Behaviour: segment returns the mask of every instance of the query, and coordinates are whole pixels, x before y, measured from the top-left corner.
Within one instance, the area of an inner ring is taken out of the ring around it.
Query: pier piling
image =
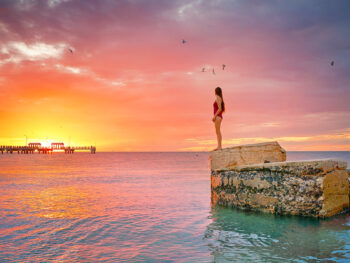
[[[66,146],[65,147],[63,143],[52,143],[51,146],[47,147],[43,146],[42,147],[40,143],[29,143],[29,146],[14,146],[0,145],[0,151],[3,155],[5,151],[8,154],[13,154],[13,152],[17,152],[17,154],[33,154],[38,151],[38,154],[47,154],[55,152],[63,152],[66,154],[72,154],[77,151],[90,151],[91,155],[96,153],[96,147],[94,146],[78,146],[76,147]]]

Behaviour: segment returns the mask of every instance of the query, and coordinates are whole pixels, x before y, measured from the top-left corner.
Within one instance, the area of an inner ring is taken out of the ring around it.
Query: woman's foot
[[[222,148],[223,147],[218,147],[213,150],[214,151],[221,150]]]

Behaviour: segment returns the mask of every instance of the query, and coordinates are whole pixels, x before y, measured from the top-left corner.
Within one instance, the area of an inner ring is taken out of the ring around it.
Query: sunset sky
[[[226,110],[222,121],[223,147],[240,144],[277,140],[286,150],[350,150],[350,0],[317,0],[311,1],[205,0],[128,0],[0,0],[0,144],[24,145],[26,135],[29,142],[43,142],[60,141],[74,145],[96,145],[98,151],[199,151],[213,149],[217,143],[212,119],[215,86],[222,87]],[[200,72],[204,66],[208,70]],[[214,67],[216,75],[211,74]],[[225,71],[220,67],[226,65]]]

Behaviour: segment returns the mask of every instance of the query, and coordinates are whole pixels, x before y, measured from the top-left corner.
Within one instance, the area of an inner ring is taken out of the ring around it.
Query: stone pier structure
[[[211,153],[211,194],[213,204],[285,215],[295,215],[317,217],[328,217],[349,210],[349,190],[350,176],[347,170],[347,163],[342,161],[330,159],[307,161],[286,162],[286,153],[277,142],[234,147]]]
[[[213,151],[210,153],[211,169],[216,170],[224,168],[232,168],[241,165],[245,165],[261,163],[281,162],[286,161],[286,151],[276,142],[268,142],[264,143],[245,145],[228,148],[225,148],[221,150],[217,151]]]

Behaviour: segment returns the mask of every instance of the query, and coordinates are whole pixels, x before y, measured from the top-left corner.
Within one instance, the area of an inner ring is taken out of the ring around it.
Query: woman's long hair
[[[219,87],[218,86],[215,90],[215,94],[221,98],[222,100],[222,106],[221,104],[222,108],[222,112],[226,111],[225,110],[225,106],[222,93],[222,89]]]

